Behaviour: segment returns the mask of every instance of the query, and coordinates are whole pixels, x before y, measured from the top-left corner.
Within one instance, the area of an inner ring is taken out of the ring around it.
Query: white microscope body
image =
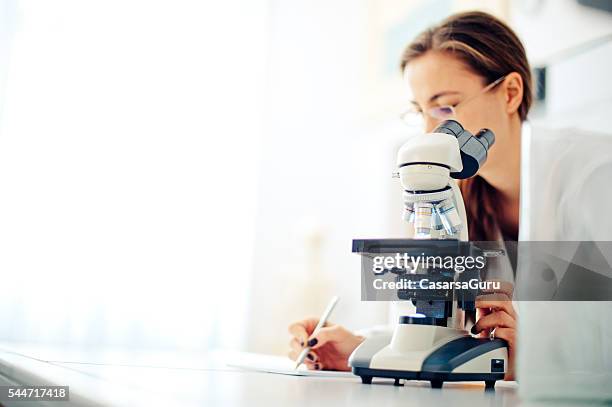
[[[443,381],[485,381],[487,388],[493,387],[496,380],[503,379],[508,363],[507,344],[498,338],[492,340],[472,337],[465,329],[465,302],[457,301],[456,293],[452,292],[452,301],[427,301],[427,298],[412,299],[417,307],[417,314],[401,316],[391,337],[384,335],[372,337],[363,342],[353,353],[348,361],[355,374],[361,376],[363,383],[370,384],[373,377],[395,378],[395,385],[400,385],[400,379],[419,380],[430,380],[432,387],[442,387]],[[468,245],[468,232],[465,208],[461,193],[455,179],[472,177],[486,160],[487,150],[494,142],[494,134],[489,130],[483,129],[474,137],[457,122],[450,119],[437,127],[432,133],[416,136],[403,145],[398,152],[397,163],[402,186],[405,208],[404,219],[410,223],[409,235],[412,239],[398,241],[398,249],[411,247],[424,239],[431,239],[433,243],[442,239],[447,246],[451,239],[457,241],[457,245]],[[454,279],[461,274],[455,271]]]
[[[450,174],[461,172],[463,168],[458,141],[456,137],[451,137],[447,134],[434,132],[417,136],[402,146],[399,150],[397,158],[400,180],[404,191],[404,198],[405,208],[404,219],[415,226],[408,229],[409,236],[416,238],[428,238],[451,237],[456,235],[459,240],[468,241],[468,233],[465,206],[458,186]],[[445,228],[446,224],[435,221],[440,217],[438,211],[451,207],[444,220],[451,224],[453,228]]]

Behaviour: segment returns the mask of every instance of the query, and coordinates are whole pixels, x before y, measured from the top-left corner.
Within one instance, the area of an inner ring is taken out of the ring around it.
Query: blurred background
[[[388,321],[387,304],[360,303],[359,258],[351,253],[351,238],[402,237],[399,185],[391,177],[396,149],[406,138],[407,130],[398,117],[410,100],[398,68],[401,50],[417,33],[456,11],[480,9],[506,20],[523,40],[538,81],[537,102],[530,121],[553,127],[575,126],[606,131],[612,108],[610,73],[612,69],[612,17],[606,2],[567,0],[383,0],[289,0],[168,1],[0,0],[0,285],[0,340],[99,348],[194,350],[221,348],[285,354],[289,337],[286,326],[296,319],[319,315],[332,294],[342,297],[332,319],[354,330]]]

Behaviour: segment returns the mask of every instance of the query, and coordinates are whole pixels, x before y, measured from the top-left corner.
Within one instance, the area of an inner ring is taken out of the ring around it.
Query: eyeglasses
[[[419,110],[417,106],[414,106],[400,115],[401,120],[410,126],[423,125],[424,115],[427,115],[434,119],[441,121],[447,120],[455,117],[457,106],[464,105],[492,89],[505,79],[506,75],[504,75],[491,83],[485,87],[479,92],[453,106],[453,105],[436,106],[423,111]]]

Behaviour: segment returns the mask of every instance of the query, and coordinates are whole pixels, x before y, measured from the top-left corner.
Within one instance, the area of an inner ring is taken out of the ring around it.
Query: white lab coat
[[[612,217],[608,214],[612,207],[612,135],[597,134],[576,129],[553,130],[525,127],[522,139],[521,211],[519,241],[612,241]],[[522,301],[517,304],[520,311],[517,366],[521,397],[525,399],[575,398],[598,399],[612,398],[612,306],[612,302],[544,302]],[[536,273],[540,270],[527,270],[519,266],[519,281],[522,273]],[[562,275],[556,275],[559,282]]]
[[[579,240],[585,241],[612,240],[612,216],[607,216],[606,212],[612,208],[612,135],[594,133],[576,129],[555,130],[525,126],[522,138],[522,159],[520,240],[558,241]]]

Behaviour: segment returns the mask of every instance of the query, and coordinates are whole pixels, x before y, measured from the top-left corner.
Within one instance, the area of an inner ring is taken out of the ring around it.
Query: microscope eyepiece
[[[484,128],[479,131],[475,136],[476,138],[482,142],[486,142],[486,146],[487,150],[494,144],[495,140],[495,136],[493,132],[491,130]]]
[[[474,176],[486,161],[488,151],[495,141],[495,135],[490,129],[482,129],[474,136],[469,131],[465,130],[461,124],[454,120],[447,120],[438,125],[433,132],[438,133],[448,134],[456,137],[459,144],[463,169],[459,172],[451,172],[450,176],[456,179],[465,179]]]

